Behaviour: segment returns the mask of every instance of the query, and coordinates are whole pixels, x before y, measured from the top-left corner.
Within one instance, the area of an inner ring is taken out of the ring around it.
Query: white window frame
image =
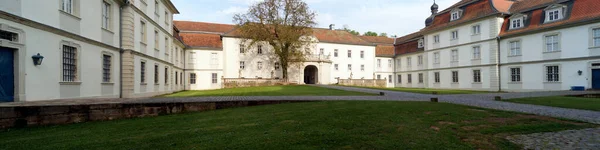
[[[440,43],[440,35],[438,34],[439,35],[434,35],[433,37],[434,41],[433,39],[434,43],[433,41],[434,44]]]
[[[551,82],[553,83],[557,82],[561,82],[561,66],[559,65],[544,65],[544,69],[545,73],[544,72],[545,78],[543,79],[547,82]],[[553,66],[552,70],[549,70],[551,66],[552,68]]]
[[[518,17],[520,18],[516,18],[510,19],[510,29],[516,29],[523,28],[524,26],[524,20],[523,18],[525,17]]]
[[[217,84],[218,82],[218,74],[216,73],[212,73],[211,76],[211,83],[213,84]]]
[[[338,49],[334,49],[334,57],[338,57]]]
[[[508,56],[521,56],[522,51],[521,48],[521,40],[512,40],[514,41],[509,41],[508,44],[509,44],[508,49],[509,47],[508,52]]]
[[[513,83],[520,83],[522,80],[522,76],[521,78],[522,71],[521,67],[510,67],[509,70],[510,82]]]
[[[190,73],[190,84],[196,84],[196,79],[197,81],[196,77],[197,79],[196,73]]]
[[[600,27],[593,27],[595,28],[591,28],[591,47],[600,47]],[[596,33],[597,31],[597,35]]]
[[[381,59],[377,59],[377,68],[381,68],[382,64],[381,66]]]
[[[472,70],[473,79],[473,83],[481,83],[481,70],[477,69],[476,70]]]
[[[280,68],[280,63],[279,62],[275,62],[274,65],[274,70],[279,70]]]
[[[365,58],[364,55],[364,51],[360,51],[360,58]]]
[[[262,70],[263,66],[262,62],[260,61],[258,61],[257,64],[257,70]]]
[[[258,45],[257,48],[257,54],[263,54],[263,46],[262,45]]]
[[[475,25],[474,25],[471,27],[472,35],[477,35],[481,34],[481,25],[479,24]]]
[[[419,39],[418,42],[418,48],[423,48],[424,46],[424,39]]]
[[[397,76],[397,83],[402,83],[402,76],[403,75],[399,74]]]
[[[439,64],[440,62],[440,52],[435,52],[433,53],[434,57],[434,64]]]
[[[347,54],[348,52],[347,56],[348,54],[348,58],[352,58],[352,57],[351,53],[352,55],[352,50],[348,50]]]
[[[338,64],[334,64],[334,68],[337,72],[339,69],[339,65]]]
[[[140,39],[142,43],[146,44],[147,42],[147,26],[145,21],[140,21],[140,31],[141,39]]]
[[[564,18],[563,13],[563,8],[561,7],[557,8],[556,8],[545,10],[545,14],[546,18],[545,19],[545,23],[553,22],[561,20]]]
[[[423,83],[424,81],[424,77],[423,73],[418,73],[418,83]]]
[[[388,59],[388,68],[392,68],[392,65],[393,63],[391,59]]]
[[[160,44],[158,38],[159,40],[160,34],[158,30],[153,30],[155,31],[154,34],[155,32],[154,39],[154,43],[155,41],[154,45],[155,47],[153,48],[158,49]]]
[[[560,41],[561,43],[561,38],[560,34],[556,33],[554,34],[550,34],[544,35],[544,52],[560,52],[561,50],[561,46]]]
[[[462,10],[460,9],[456,9],[451,12],[450,21],[454,21],[459,19],[463,16],[461,16],[462,14]]]
[[[352,64],[348,64],[348,71],[352,71]]]
[[[471,59],[477,60],[481,59],[481,46],[473,46],[472,49],[473,54],[472,56],[473,58]]]
[[[111,22],[112,16],[112,12],[111,8],[112,8],[110,3],[106,1],[102,1],[102,13],[101,11],[102,27],[103,29],[110,30],[112,29],[112,24],[111,26],[112,20]]]
[[[452,83],[459,83],[459,72],[457,71],[451,71]]]
[[[459,58],[458,49],[454,49],[452,50],[451,51],[451,62],[458,62],[459,60]]]
[[[81,72],[80,65],[81,58],[80,56],[81,46],[72,42],[62,41],[60,45],[60,53],[59,53],[61,57],[61,77],[60,75],[61,80],[59,81],[64,82],[77,83],[81,81],[80,70]],[[72,53],[70,52],[66,52],[67,48],[72,48],[74,53],[71,59],[69,59],[70,61],[65,62],[66,58],[65,59],[66,53]],[[65,67],[71,65],[71,67],[69,67],[65,68]],[[70,72],[66,75],[65,74],[66,72]]]
[[[60,10],[66,13],[74,15],[75,13],[75,8],[74,10],[75,6],[74,8],[76,1],[77,0],[61,0],[61,5]]]
[[[455,40],[459,39],[459,34],[458,30],[454,30],[452,31],[451,32],[451,40]]]
[[[240,61],[240,69],[243,70],[245,69],[245,61]]]
[[[412,74],[407,74],[407,83],[412,83]]]
[[[411,57],[407,57],[406,59],[407,61],[407,67],[411,67],[412,63],[411,60],[412,62],[412,58]]]
[[[365,67],[363,63],[361,66],[361,71],[365,71]]]
[[[440,72],[434,72],[434,83],[440,83]]]
[[[210,58],[210,64],[211,68],[215,69],[218,68],[219,64],[218,55],[218,53],[211,53]]]
[[[416,57],[418,57],[418,62],[416,63],[420,66],[423,65],[423,60],[424,62],[423,55],[420,55]]]

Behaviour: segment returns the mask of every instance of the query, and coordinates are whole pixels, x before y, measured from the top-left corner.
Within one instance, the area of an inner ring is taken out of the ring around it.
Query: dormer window
[[[423,48],[424,46],[424,40],[423,39],[419,39],[418,42],[418,48]]]
[[[451,12],[451,17],[450,21],[452,21],[460,19],[462,12],[462,10],[458,9],[456,9]]]
[[[566,6],[564,5],[559,4],[555,4],[550,6],[545,9],[545,21],[543,22],[552,22],[556,21],[561,20],[564,18],[564,13]]]
[[[527,15],[520,14],[516,14],[509,18],[510,20],[510,26],[509,24],[510,29],[516,29],[521,28],[525,26],[525,21],[527,17]]]

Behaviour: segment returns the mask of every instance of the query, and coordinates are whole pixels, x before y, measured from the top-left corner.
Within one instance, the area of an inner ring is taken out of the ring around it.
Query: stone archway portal
[[[314,84],[318,83],[318,69],[317,67],[313,65],[308,65],[310,66],[306,66],[304,70],[304,83],[307,84]]]

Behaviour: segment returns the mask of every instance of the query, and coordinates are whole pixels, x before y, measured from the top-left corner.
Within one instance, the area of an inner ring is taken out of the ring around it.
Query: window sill
[[[82,82],[76,81],[78,82],[59,82],[60,85],[81,85]]]
[[[473,58],[475,59],[471,59],[471,61],[478,61],[482,59],[480,58]]]
[[[114,83],[110,82],[104,82],[100,84],[104,85],[114,85]]]
[[[450,63],[456,63],[460,61],[458,61],[450,61]]]
[[[563,83],[559,81],[557,82],[553,82],[545,81],[544,84],[560,84]]]
[[[144,44],[142,45],[147,46],[147,44],[145,42],[141,41],[140,44]]]
[[[140,83],[140,85],[147,85],[147,83]]]
[[[452,82],[451,84],[455,85],[459,84],[459,82]]]
[[[482,84],[482,82],[472,82],[472,84],[476,84],[477,85]]]
[[[478,33],[476,34],[471,34],[471,36],[480,36],[482,34]]]
[[[156,83],[153,85],[157,86],[161,84]]]
[[[543,54],[554,53],[558,53],[562,51],[559,50],[557,51],[544,51]]]
[[[506,56],[509,57],[521,57],[523,55],[508,55],[510,56]]]
[[[549,21],[551,20],[544,20],[544,23],[542,24],[548,24],[558,22],[563,20],[565,18],[560,18],[560,19]]]
[[[600,49],[600,46],[591,46],[593,47],[589,47],[588,49],[593,50]]]
[[[60,11],[61,13],[71,17],[80,21],[81,21],[81,18],[71,13],[69,13],[59,9],[59,13]]]
[[[102,30],[108,32],[112,34],[114,34],[114,32],[109,29],[102,27]]]
[[[522,84],[522,82],[508,82],[508,84]]]

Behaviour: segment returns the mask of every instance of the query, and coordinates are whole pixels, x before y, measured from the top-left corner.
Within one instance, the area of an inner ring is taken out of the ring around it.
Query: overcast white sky
[[[424,27],[424,22],[426,18],[430,16],[430,7],[433,3],[433,0],[305,0],[309,5],[311,10],[317,12],[317,27],[327,28],[329,24],[335,24],[337,29],[347,25],[352,29],[359,31],[361,34],[368,31],[373,31],[379,33],[384,32],[391,36],[392,35],[402,36],[419,30]],[[174,19],[179,20],[184,20],[208,22],[232,24],[232,18],[234,14],[246,12],[249,6],[261,0],[171,0],[182,14],[175,15]],[[435,0],[440,7],[440,11],[448,7],[459,0]]]

